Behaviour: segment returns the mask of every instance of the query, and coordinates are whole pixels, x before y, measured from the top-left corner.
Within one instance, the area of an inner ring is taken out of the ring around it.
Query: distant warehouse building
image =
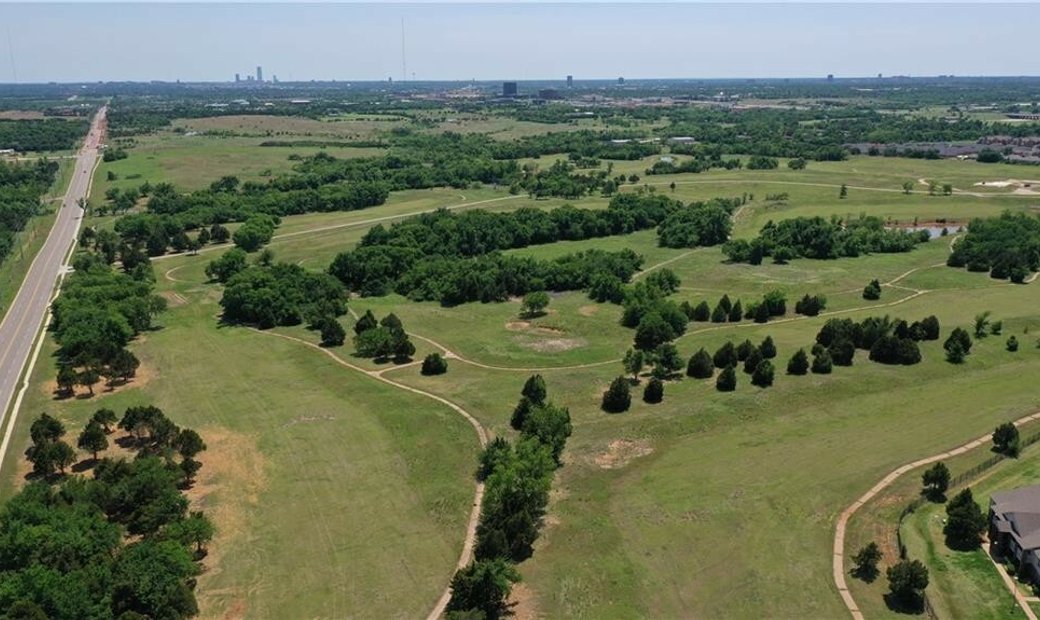
[[[518,94],[518,89],[517,82],[503,82],[502,87],[502,97],[516,97]]]
[[[545,100],[558,100],[562,98],[558,91],[555,89],[550,88],[548,89],[542,89],[538,91],[538,98]]]

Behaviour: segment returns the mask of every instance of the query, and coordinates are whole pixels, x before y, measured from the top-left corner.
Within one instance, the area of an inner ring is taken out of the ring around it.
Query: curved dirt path
[[[849,612],[855,620],[863,620],[864,617],[851,594],[846,580],[844,559],[845,535],[849,519],[863,506],[905,473],[940,460],[956,456],[984,445],[992,440],[992,434],[987,434],[951,450],[920,459],[904,465],[892,471],[841,513],[836,526],[833,547],[832,569],[834,582]],[[1012,422],[1016,427],[1040,418],[1040,410]]]
[[[394,381],[383,376],[384,372],[392,369],[368,370],[350,363],[338,356],[331,350],[293,336],[251,328],[247,328],[259,334],[276,337],[292,341],[314,349],[328,356],[340,365],[402,390],[429,398],[449,407],[467,420],[476,432],[481,448],[487,447],[488,433],[479,421],[471,414],[460,406],[438,395]],[[472,560],[477,528],[484,491],[484,483],[478,480],[475,485],[475,493],[461,553],[456,566],[456,570],[464,568]],[[443,614],[450,599],[451,593],[450,580],[428,616],[428,620],[437,620]]]

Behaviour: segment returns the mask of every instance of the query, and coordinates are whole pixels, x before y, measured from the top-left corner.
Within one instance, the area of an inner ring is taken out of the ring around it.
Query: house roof
[[[1006,521],[1010,526],[1010,532],[1023,549],[1035,549],[1040,548],[1040,484],[1006,491],[996,492],[991,495],[991,508],[998,519],[997,526],[1000,531],[1005,531],[1000,521]]]

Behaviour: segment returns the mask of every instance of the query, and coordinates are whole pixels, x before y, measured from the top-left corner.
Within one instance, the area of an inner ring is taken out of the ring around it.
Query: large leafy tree
[[[488,620],[495,620],[507,614],[506,602],[514,584],[520,581],[520,575],[513,564],[501,558],[474,561],[454,575],[451,582],[451,597],[446,608],[448,612],[464,612],[475,611]]]

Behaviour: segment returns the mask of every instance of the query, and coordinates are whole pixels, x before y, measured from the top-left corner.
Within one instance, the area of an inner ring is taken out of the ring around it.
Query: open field
[[[736,393],[718,394],[712,382],[687,379],[667,383],[663,404],[645,405],[636,387],[630,412],[608,416],[598,403],[634,333],[618,325],[620,306],[594,303],[578,292],[554,295],[547,316],[522,322],[517,301],[448,307],[396,297],[351,299],[352,312],[396,313],[413,336],[419,358],[430,351],[450,352],[448,375],[423,378],[414,365],[396,369],[351,357],[351,345],[332,351],[352,364],[459,404],[494,434],[513,436],[508,421],[523,382],[536,369],[546,378],[550,399],[569,407],[575,428],[556,479],[547,523],[533,557],[521,565],[527,593],[518,611],[550,617],[842,617],[846,612],[829,578],[834,520],[846,506],[896,465],[957,445],[1040,407],[1040,398],[1022,386],[1040,371],[1040,349],[1034,348],[1040,285],[1014,286],[943,265],[950,239],[937,239],[909,253],[755,266],[724,264],[721,249],[659,249],[653,230],[630,235],[532,247],[512,251],[545,259],[585,248],[631,248],[645,256],[644,269],[665,264],[683,280],[675,300],[756,299],[774,288],[786,292],[789,309],[804,293],[827,295],[828,311],[859,319],[878,314],[914,320],[935,313],[945,335],[985,309],[1004,322],[1004,336],[981,341],[961,368],[944,362],[941,341],[922,344],[923,363],[909,368],[873,364],[859,351],[854,365],[825,376],[787,377],[782,370],[793,351],[809,346],[827,317],[788,317],[763,325],[694,323],[676,343],[685,359],[702,346],[712,352],[727,340],[759,342],[769,334],[778,346],[776,386],[755,389],[741,372]],[[32,417],[46,410],[67,420],[73,433],[94,408],[154,401],[174,419],[216,438],[204,463],[201,486],[213,491],[201,501],[222,526],[199,590],[205,616],[314,617],[413,617],[426,613],[448,581],[459,553],[470,502],[477,441],[467,422],[442,404],[379,382],[298,343],[217,323],[219,286],[205,281],[204,266],[222,250],[155,261],[158,291],[172,301],[159,329],[133,345],[146,370],[136,386],[90,399],[54,402],[47,388],[55,370],[49,356],[37,368],[0,489],[8,495]],[[726,171],[642,178],[683,201],[755,193],[736,221],[734,236],[750,237],[767,221],[799,215],[878,215],[900,220],[970,217],[1037,208],[1040,199],[993,190],[948,197],[901,193],[902,182],[933,177],[969,191],[976,181],[1023,176],[1021,167],[860,157],[844,162],[811,163],[806,171]],[[286,217],[270,246],[276,257],[319,271],[376,223],[442,206],[496,210],[557,206],[565,201],[512,197],[502,188],[397,192],[385,205],[361,211]],[[122,183],[170,180],[190,190],[227,173],[246,179],[289,168],[288,149],[261,148],[245,139],[157,134],[111,165]],[[855,592],[863,608],[883,614],[878,582]],[[885,284],[881,300],[867,303],[859,294],[873,277]],[[615,173],[641,172],[656,158],[615,164]],[[296,327],[272,331],[317,342],[317,334]],[[1003,340],[1015,333],[1024,345],[1015,355],[1004,351]],[[608,199],[591,196],[571,203],[602,208]],[[786,201],[766,202],[765,194],[788,192]],[[851,186],[847,200],[837,199],[841,183]]]
[[[268,177],[289,171],[294,163],[288,159],[291,154],[311,155],[321,151],[337,157],[374,156],[383,153],[381,149],[335,147],[261,147],[259,138],[233,138],[198,135],[190,136],[172,132],[160,132],[154,135],[135,138],[139,144],[128,151],[129,158],[110,162],[103,162],[98,168],[95,181],[94,201],[101,200],[109,187],[137,187],[146,181],[155,182],[166,181],[186,190],[199,189],[226,175],[233,175],[244,181],[263,181]],[[116,181],[107,181],[107,175],[110,170],[117,175]]]

